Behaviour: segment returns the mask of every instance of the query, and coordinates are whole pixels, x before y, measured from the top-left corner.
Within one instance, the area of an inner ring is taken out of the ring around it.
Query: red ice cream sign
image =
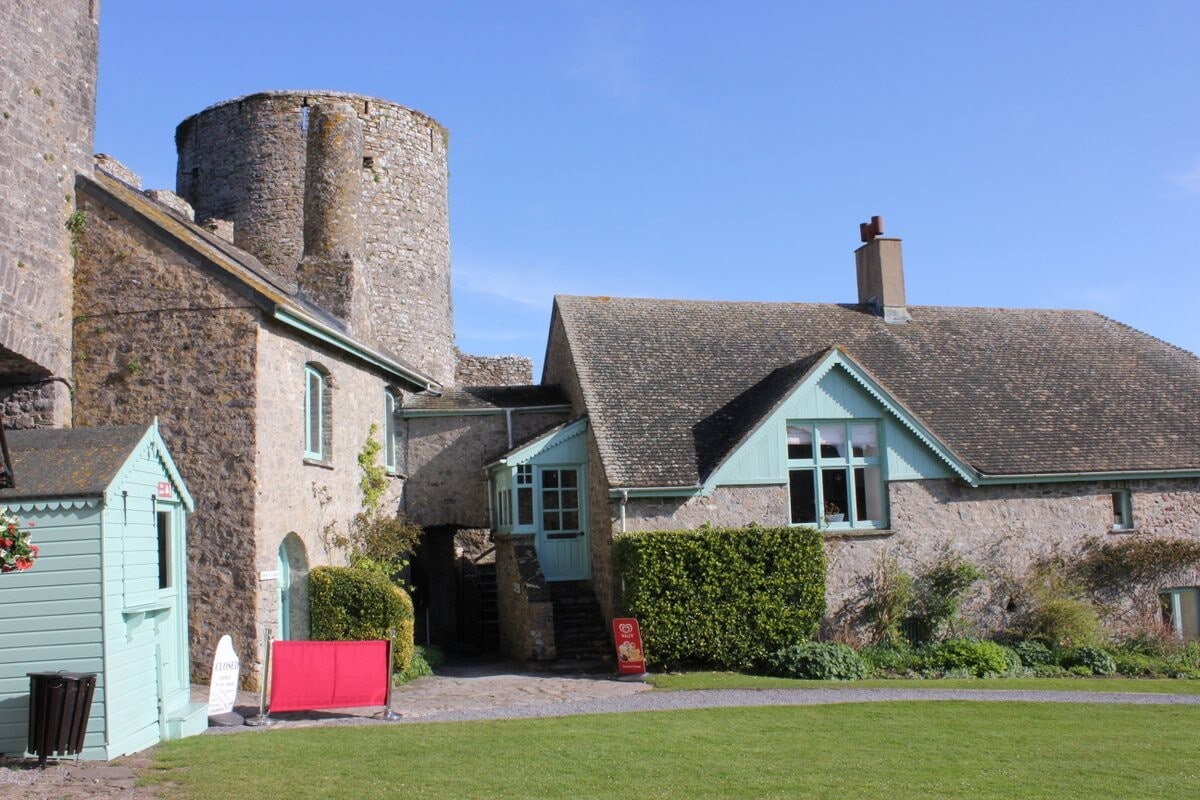
[[[613,622],[613,630],[618,662],[618,671],[620,675],[642,674],[646,671],[638,622],[635,618],[615,618]]]

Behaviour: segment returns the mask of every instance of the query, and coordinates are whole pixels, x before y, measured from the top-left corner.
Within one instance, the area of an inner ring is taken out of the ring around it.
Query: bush
[[[1111,675],[1117,670],[1113,658],[1106,650],[1096,647],[1085,646],[1061,649],[1057,654],[1057,660],[1060,666],[1076,674],[1101,675]],[[1086,673],[1079,673],[1078,669],[1087,669]]]
[[[911,668],[913,660],[913,651],[906,646],[872,645],[863,648],[859,651],[859,655],[865,663],[870,674],[901,674]]]
[[[395,630],[394,651],[394,670],[401,673],[410,666],[413,653],[413,606],[408,594],[377,572],[344,567],[318,567],[311,570],[309,577],[310,618],[312,640],[343,641],[387,639],[389,630]]]
[[[1009,663],[1004,647],[992,641],[971,639],[952,639],[921,648],[917,654],[917,663],[921,670],[927,673],[941,674],[952,671],[963,670],[977,677],[1003,674],[1008,671]]]
[[[1064,677],[1067,673],[1064,669],[1055,664],[1040,664],[1031,668],[1032,676],[1040,678],[1053,678]]]
[[[410,666],[398,675],[397,683],[405,683],[420,678],[434,675],[436,670],[445,662],[445,656],[438,647],[432,646],[415,646]]]
[[[941,636],[948,628],[952,630],[960,612],[962,602],[968,590],[978,581],[984,577],[979,567],[956,553],[947,550],[932,563],[919,572],[914,584],[916,597],[913,611],[928,624],[933,637]]]
[[[1014,643],[1010,646],[1018,656],[1023,666],[1031,668],[1041,665],[1054,663],[1053,652],[1042,642],[1034,640],[1022,640]]]
[[[870,598],[863,610],[864,617],[871,629],[873,642],[895,647],[907,643],[902,627],[904,620],[908,617],[916,599],[913,578],[901,569],[895,555],[885,551],[880,557],[871,579]]]
[[[1047,560],[1037,565],[1025,581],[1019,609],[1012,622],[1011,631],[1021,638],[1039,641],[1051,648],[1099,645],[1103,640],[1099,617],[1095,607],[1083,597],[1083,588],[1068,575],[1068,569],[1059,561]]]
[[[623,614],[639,618],[647,660],[658,666],[698,664],[727,669],[749,669],[765,662],[768,655],[794,642],[810,640],[825,612],[825,557],[821,538],[815,530],[804,528],[751,528],[631,533],[618,536],[615,547],[616,563],[624,581]]]
[[[784,677],[821,680],[857,680],[866,677],[867,665],[860,655],[844,644],[832,643],[805,642],[783,648],[770,655],[768,662],[769,674]]]

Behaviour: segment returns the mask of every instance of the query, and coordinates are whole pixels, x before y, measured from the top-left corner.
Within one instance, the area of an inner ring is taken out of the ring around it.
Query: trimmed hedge
[[[413,607],[411,599],[405,591],[393,584],[381,573],[347,567],[316,567],[309,572],[309,586],[311,639],[324,641],[387,640],[389,629],[395,629],[394,672],[402,672],[409,667],[413,656]]]
[[[619,535],[615,546],[616,564],[624,581],[623,614],[639,618],[647,661],[658,666],[703,665],[727,669],[749,669],[764,663],[770,654],[786,646],[813,638],[825,610],[825,554],[819,533],[809,528],[766,528],[753,526],[745,528],[647,532]]]

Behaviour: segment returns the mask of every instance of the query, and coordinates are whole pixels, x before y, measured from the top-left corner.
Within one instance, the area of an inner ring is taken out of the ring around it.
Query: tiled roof
[[[1093,312],[910,306],[911,323],[891,325],[857,305],[690,301],[559,296],[555,303],[578,371],[583,397],[612,486],[683,486],[700,484],[766,411],[829,348],[838,347],[870,373],[894,397],[978,473],[997,476],[1047,473],[1200,470],[1200,358]]]
[[[85,428],[18,430],[5,432],[17,486],[0,491],[0,503],[32,498],[78,498],[100,496],[116,477],[119,470],[146,433],[149,426],[134,425]]]
[[[463,387],[436,392],[424,392],[416,394],[405,403],[404,410],[435,411],[472,411],[501,410],[507,408],[524,408],[563,405],[570,405],[557,386],[523,385]]]

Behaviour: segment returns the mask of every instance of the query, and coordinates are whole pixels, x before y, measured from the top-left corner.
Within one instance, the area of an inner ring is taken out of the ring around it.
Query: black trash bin
[[[27,673],[30,679],[30,691],[28,751],[38,756],[40,767],[45,767],[49,755],[78,755],[82,750],[96,682],[96,673],[74,673],[61,671],[57,672]]]

